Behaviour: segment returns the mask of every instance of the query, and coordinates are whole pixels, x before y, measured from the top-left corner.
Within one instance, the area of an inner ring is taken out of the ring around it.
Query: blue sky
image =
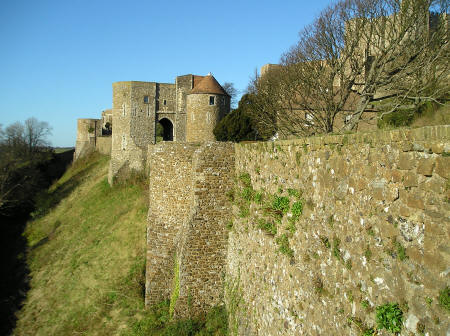
[[[101,111],[112,106],[112,82],[134,80],[164,82],[173,82],[176,76],[190,73],[202,75],[212,72],[219,82],[233,82],[238,90],[244,91],[256,69],[267,63],[277,63],[282,53],[296,42],[299,31],[313,20],[331,1],[327,0],[303,1],[229,1],[223,2],[201,1],[116,1],[78,0],[40,1],[6,0],[0,2],[0,123],[4,127],[15,121],[22,121],[33,116],[52,125],[54,134],[49,138],[53,146],[74,146],[76,135],[76,118],[99,118]]]

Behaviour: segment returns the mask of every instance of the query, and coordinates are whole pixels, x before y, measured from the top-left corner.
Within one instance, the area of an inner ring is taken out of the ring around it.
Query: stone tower
[[[230,97],[213,76],[210,72],[193,88],[187,96],[187,100],[186,105],[187,109],[186,132],[186,142],[198,142],[215,141],[213,130],[217,123],[230,111]]]

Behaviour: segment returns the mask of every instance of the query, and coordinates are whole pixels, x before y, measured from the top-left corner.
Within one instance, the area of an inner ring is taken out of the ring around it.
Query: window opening
[[[214,96],[210,96],[209,99],[209,105],[215,105],[215,97]]]

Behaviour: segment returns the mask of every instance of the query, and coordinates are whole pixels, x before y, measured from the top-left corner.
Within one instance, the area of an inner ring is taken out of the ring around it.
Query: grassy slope
[[[29,244],[28,260],[31,276],[30,288],[25,305],[20,313],[15,335],[71,335],[75,334],[104,335],[122,334],[127,329],[139,318],[143,311],[143,302],[145,239],[145,232],[147,204],[143,185],[130,183],[110,188],[106,180],[108,161],[107,157],[97,155],[74,166],[50,189],[49,197],[56,205],[40,218],[28,223],[25,234]]]

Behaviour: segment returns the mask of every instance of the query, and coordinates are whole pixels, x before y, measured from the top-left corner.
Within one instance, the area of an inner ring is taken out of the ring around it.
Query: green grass
[[[23,307],[19,314],[14,335],[184,335],[173,330],[180,330],[200,332],[216,317],[202,317],[196,320],[169,320],[169,304],[162,303],[159,307],[148,310],[144,309],[146,231],[146,220],[148,205],[146,184],[142,175],[136,173],[129,179],[110,187],[106,180],[109,157],[94,154],[87,158],[76,162],[41,198],[42,209],[36,212],[34,219],[28,223],[24,234],[29,246],[27,260],[30,271],[30,289]],[[220,328],[226,331],[226,322],[221,319]]]

